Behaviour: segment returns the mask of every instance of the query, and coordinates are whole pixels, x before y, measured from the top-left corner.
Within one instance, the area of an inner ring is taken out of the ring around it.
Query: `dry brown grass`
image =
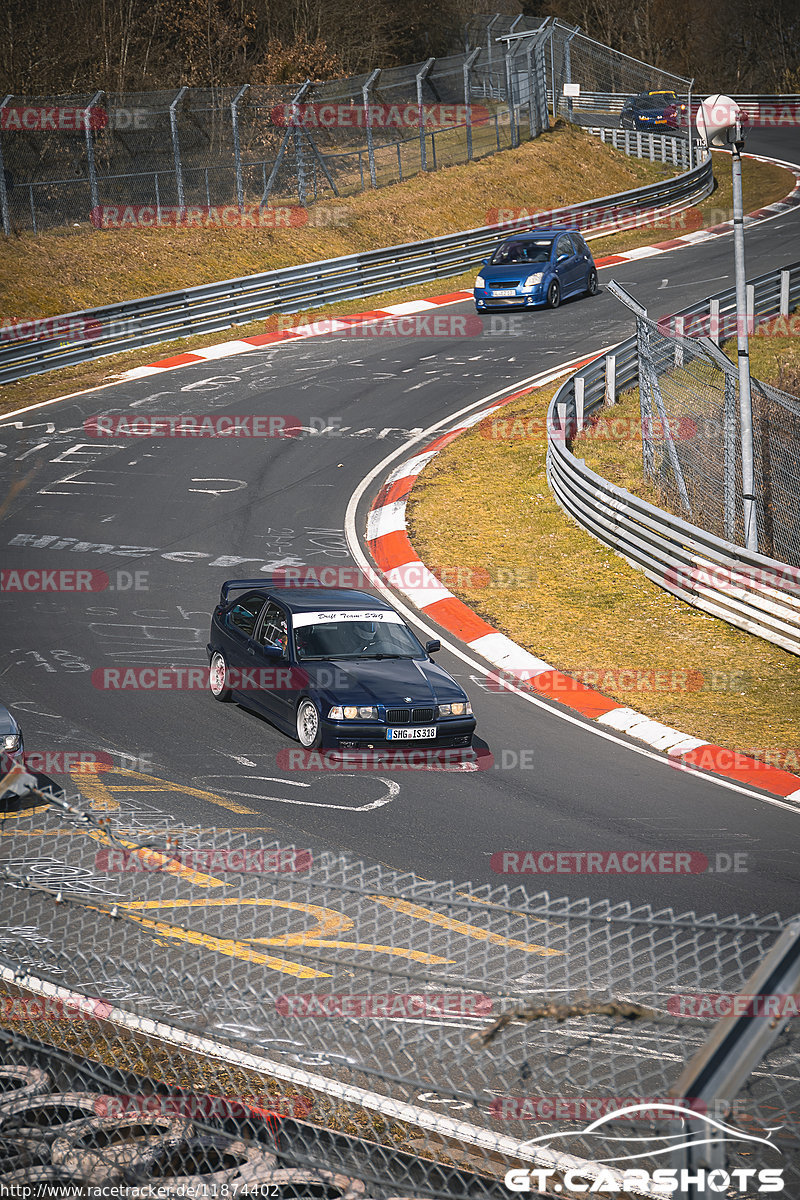
[[[504,407],[501,418],[534,418],[534,437],[492,438],[491,418],[458,438],[426,467],[413,490],[409,510],[410,538],[424,562],[460,566],[462,585],[451,588],[469,605],[515,641],[570,675],[598,672],[598,690],[669,725],[800,772],[800,677],[794,656],[692,608],[661,589],[570,521],[553,499],[545,475],[544,415],[553,391],[541,389]],[[643,683],[662,671],[663,690],[652,685],[634,691],[618,686],[613,671],[639,670]],[[487,569],[491,578],[520,580],[516,588],[467,585],[471,579],[481,582]],[[604,454],[621,455],[618,441],[598,444]],[[610,474],[610,463],[605,456],[595,468]],[[633,461],[635,450],[621,456],[627,466]],[[480,504],[465,503],[465,497],[481,497]]]

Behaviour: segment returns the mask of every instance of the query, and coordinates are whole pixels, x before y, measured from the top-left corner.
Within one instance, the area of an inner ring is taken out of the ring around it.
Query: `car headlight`
[[[523,286],[528,287],[541,283],[545,273],[541,271],[540,272],[536,272],[528,276],[525,280]]]
[[[471,703],[467,701],[464,702],[457,702],[441,704],[438,705],[438,712],[439,716],[457,716],[472,715]]]
[[[376,706],[335,706],[330,709],[329,714],[329,718],[339,720],[346,719],[377,719],[378,715]]]
[[[481,289],[485,288],[485,282],[483,277],[480,275],[476,278],[474,287]]]
[[[21,742],[19,734],[12,734],[6,735],[3,740],[3,750],[7,752],[15,752],[19,750]]]

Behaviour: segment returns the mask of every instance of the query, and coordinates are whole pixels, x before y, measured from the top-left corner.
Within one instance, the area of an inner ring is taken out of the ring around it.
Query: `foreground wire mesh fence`
[[[42,1178],[121,1186],[123,1196],[155,1183],[171,1196],[191,1180],[195,1195],[222,1195],[221,1184],[270,1183],[275,1197],[508,1197],[507,1171],[540,1170],[549,1194],[570,1195],[569,1169],[595,1180],[610,1169],[625,1196],[670,1194],[622,1175],[628,1167],[668,1167],[664,1138],[676,1130],[663,1105],[688,1059],[705,1043],[723,998],[739,993],[784,926],[779,916],[720,917],[529,895],[524,889],[435,883],[315,847],[279,846],[259,836],[162,822],[156,828],[136,793],[101,800],[102,778],[87,767],[82,793],[69,804],[39,791],[4,799],[8,817],[2,843],[3,928],[0,934],[0,1183]],[[796,1021],[750,1078],[741,1099],[718,1107],[684,1096],[695,1113],[723,1117],[729,1127],[726,1167],[782,1168],[788,1196],[800,1189]],[[646,1156],[633,1163],[619,1161],[619,1138],[647,1137]],[[587,1132],[591,1119],[633,1105],[628,1117]],[[734,1194],[758,1195],[756,1183]]]
[[[637,317],[637,332],[640,361],[640,402],[642,421],[643,474],[655,486],[666,509],[737,545],[745,544],[741,471],[741,423],[737,366],[707,343],[682,331],[708,331],[709,320],[686,318],[664,324]],[[756,513],[759,552],[795,566],[800,565],[800,399],[752,378],[752,411]],[[778,331],[789,322],[771,321]]]

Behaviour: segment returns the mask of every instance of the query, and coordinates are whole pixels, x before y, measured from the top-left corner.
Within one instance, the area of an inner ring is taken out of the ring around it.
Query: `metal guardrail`
[[[301,311],[458,274],[480,260],[509,228],[489,225],[437,238],[314,262],[54,317],[44,322],[52,336],[16,338],[14,328],[0,329],[0,383],[6,383],[130,349],[245,324],[274,313]],[[609,222],[617,230],[626,215],[633,218],[637,212],[696,202],[708,194],[713,186],[712,160],[708,157],[691,170],[669,180],[540,214],[550,223],[567,224],[602,209],[609,210]],[[82,341],[65,341],[56,330],[68,330]],[[537,224],[536,214],[515,228],[527,228]],[[602,233],[603,225],[593,225],[593,234]]]
[[[571,430],[583,429],[586,417],[638,383],[637,339],[633,336],[571,376],[556,393],[547,412],[547,477],[557,502],[585,530],[618,553],[660,587],[701,610],[800,655],[800,570],[765,555],[748,551],[660,509],[598,475],[572,453],[567,444]],[[787,314],[800,300],[800,261],[766,274],[749,281],[750,311],[756,319]],[[710,325],[718,315],[725,328],[724,317],[736,314],[735,292],[732,287],[681,311],[675,317],[708,316]]]
[[[580,95],[571,99],[573,109],[578,112],[587,111],[595,111],[616,114],[620,114],[627,99],[632,98],[636,93],[615,93],[582,91]],[[773,110],[780,106],[795,106],[800,104],[800,94],[772,95],[760,95],[748,94],[731,96],[749,117],[757,117],[762,107]],[[704,94],[694,94],[692,98],[693,107],[709,97]]]

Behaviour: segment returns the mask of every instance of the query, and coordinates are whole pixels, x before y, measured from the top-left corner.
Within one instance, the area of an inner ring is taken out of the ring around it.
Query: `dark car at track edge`
[[[218,701],[234,700],[266,717],[277,729],[296,738],[307,749],[327,748],[358,749],[470,747],[476,723],[466,692],[431,656],[441,647],[434,639],[423,645],[391,605],[377,596],[355,589],[273,585],[268,579],[225,581],[213,613],[208,646],[210,691]]]

